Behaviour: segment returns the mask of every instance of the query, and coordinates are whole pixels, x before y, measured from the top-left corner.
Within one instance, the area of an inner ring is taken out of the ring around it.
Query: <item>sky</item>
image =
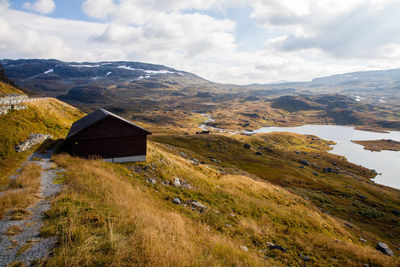
[[[214,82],[243,84],[262,83],[273,83],[287,81],[308,81],[314,78],[347,72],[382,69],[400,68],[400,0],[188,0],[0,0],[0,58],[16,59],[21,58],[50,58],[74,62],[124,60],[160,64],[180,70],[189,71]]]

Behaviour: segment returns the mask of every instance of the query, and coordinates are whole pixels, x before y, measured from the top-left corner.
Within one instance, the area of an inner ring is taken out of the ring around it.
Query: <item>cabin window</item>
[[[78,142],[73,143],[76,145],[78,145]]]

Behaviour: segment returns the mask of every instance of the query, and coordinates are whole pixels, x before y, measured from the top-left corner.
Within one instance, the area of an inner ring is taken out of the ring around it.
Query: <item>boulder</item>
[[[367,197],[363,195],[359,194],[357,194],[358,197],[362,199],[367,199]]]
[[[180,179],[178,178],[174,178],[174,186],[176,187],[180,187],[181,186]]]
[[[197,208],[198,209],[203,210],[207,208],[206,206],[201,203],[197,201],[192,201],[191,203],[193,207]]]
[[[398,210],[393,210],[390,212],[397,216],[400,216],[400,211]]]
[[[171,201],[175,204],[176,204],[180,205],[181,204],[181,200],[179,198],[175,198]]]
[[[311,260],[309,256],[304,255],[300,255],[300,258],[305,261],[307,261],[307,262]]]
[[[279,250],[283,252],[286,252],[286,249],[281,246],[277,245],[274,244],[270,242],[266,242],[266,244],[269,248],[270,249],[275,249]]]
[[[388,245],[382,242],[379,242],[376,247],[377,250],[387,255],[392,256],[393,256],[393,253],[392,250],[387,246]]]
[[[307,166],[309,165],[309,162],[305,160],[300,160],[299,162],[304,165]]]

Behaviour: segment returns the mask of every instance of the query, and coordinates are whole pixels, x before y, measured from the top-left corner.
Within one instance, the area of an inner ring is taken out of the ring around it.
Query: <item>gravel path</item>
[[[55,237],[45,238],[40,237],[39,232],[43,225],[43,216],[44,212],[50,209],[50,197],[55,196],[61,189],[61,185],[53,183],[58,173],[64,171],[63,169],[51,169],[52,165],[50,158],[53,151],[49,151],[45,154],[34,153],[24,164],[33,162],[41,166],[42,170],[41,177],[41,184],[38,201],[26,209],[32,213],[23,220],[14,220],[7,216],[0,220],[0,266],[6,266],[13,262],[23,262],[27,266],[33,265],[34,261],[47,257],[57,241]],[[16,226],[23,230],[19,234],[8,236],[6,231],[12,226]]]

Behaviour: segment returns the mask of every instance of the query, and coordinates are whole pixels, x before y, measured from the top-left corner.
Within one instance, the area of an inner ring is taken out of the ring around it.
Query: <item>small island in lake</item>
[[[383,150],[398,151],[400,151],[400,142],[388,139],[383,139],[379,140],[374,140],[358,141],[352,140],[352,142],[359,144],[364,146],[364,149],[372,151],[376,151],[379,152]]]

